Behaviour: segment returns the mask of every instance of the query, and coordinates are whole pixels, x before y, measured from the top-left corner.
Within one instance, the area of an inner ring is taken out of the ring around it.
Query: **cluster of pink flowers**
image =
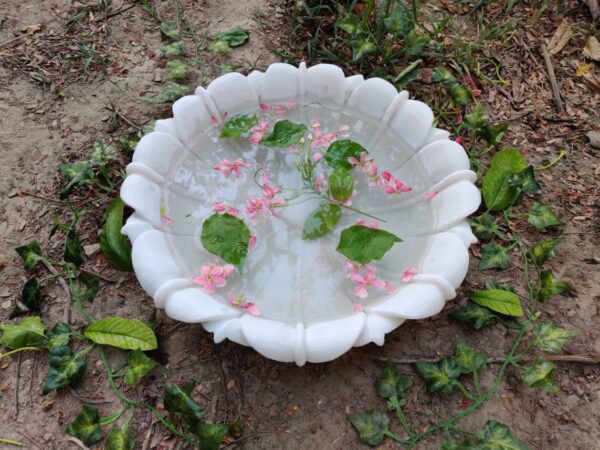
[[[285,204],[285,199],[276,195],[281,191],[279,187],[269,182],[267,177],[263,176],[263,180],[267,179],[262,186],[262,197],[250,196],[248,198],[248,204],[246,207],[246,211],[250,219],[255,220],[262,214],[267,217],[272,216],[277,216],[275,208],[284,204]]]
[[[394,292],[395,288],[392,283],[376,277],[376,267],[370,264],[357,264],[350,261],[345,261],[344,266],[347,271],[347,277],[356,284],[354,291],[355,295],[362,299],[368,297],[368,288],[375,287],[379,289],[384,289],[390,294]]]
[[[384,192],[390,194],[403,193],[412,191],[412,188],[404,185],[404,183],[394,177],[390,172],[385,171],[381,173],[383,182],[381,183],[383,187]]]
[[[240,293],[237,297],[233,294],[229,294],[227,297],[228,301],[235,306],[237,306],[246,309],[250,315],[257,316],[261,315],[259,308],[253,303],[246,300],[244,295]]]
[[[214,168],[215,170],[220,171],[228,178],[232,173],[237,177],[242,175],[240,168],[250,167],[251,164],[238,159],[232,162],[225,159],[222,159]]]
[[[331,143],[342,137],[348,137],[349,125],[343,125],[339,128],[337,133],[333,132],[323,133],[319,119],[314,118],[311,122],[311,132],[308,137],[311,141],[311,149],[327,149]],[[313,156],[314,160],[318,162],[322,157],[322,153],[315,153]]]
[[[216,202],[212,205],[212,210],[217,213],[224,213],[237,217],[240,215],[240,211],[237,208],[228,206],[224,202],[220,201]]]
[[[216,263],[212,263],[203,265],[200,270],[200,275],[196,276],[192,279],[192,282],[197,285],[202,286],[205,291],[210,294],[214,293],[216,288],[220,288],[226,285],[226,281],[234,271],[234,266],[230,264],[220,265]]]
[[[281,116],[285,115],[288,111],[292,109],[298,105],[298,102],[294,101],[289,101],[282,105],[269,105],[265,103],[259,104],[260,109],[265,112],[272,111],[274,115]]]
[[[366,152],[361,152],[359,159],[349,156],[348,161],[351,165],[359,167],[369,178],[369,184],[372,186],[381,186],[386,194],[392,194],[403,193],[412,191],[412,187],[405,186],[403,182],[396,178],[389,171],[383,171],[380,176],[378,167],[375,165],[373,157],[368,155]]]
[[[259,124],[251,128],[252,133],[250,139],[249,139],[252,144],[259,144],[261,140],[267,132],[269,127],[269,120],[264,119],[259,122]]]

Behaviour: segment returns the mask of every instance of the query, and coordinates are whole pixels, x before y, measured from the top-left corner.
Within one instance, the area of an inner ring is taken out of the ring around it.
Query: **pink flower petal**
[[[310,123],[311,127],[314,128],[320,127],[320,123],[319,119],[315,119],[317,118],[313,119],[312,119]]]
[[[256,246],[257,239],[256,236],[251,236],[249,242],[248,248],[249,250],[253,250]]]
[[[362,304],[355,304],[353,307],[353,312],[356,313],[360,313],[362,312],[364,308],[363,308]]]
[[[366,285],[362,285],[362,284],[355,287],[354,292],[355,295],[362,299],[366,298],[368,295],[368,293]]]
[[[230,264],[227,264],[223,266],[223,275],[226,279],[227,278],[232,274],[235,269],[235,267],[234,266]]]
[[[214,127],[215,126],[218,124],[217,118],[215,116],[211,116],[211,123]]]
[[[395,286],[391,283],[391,282],[387,281],[385,283],[385,288],[388,294],[393,294],[396,290]]]
[[[463,139],[463,137],[459,136],[455,139],[456,144],[462,145]]]
[[[262,111],[268,111],[269,109],[269,105],[264,103],[260,103],[259,106]]]
[[[245,304],[241,306],[246,309],[250,315],[255,316],[259,316],[262,314],[261,313],[258,307],[252,303],[245,303]]]
[[[314,153],[313,158],[315,162],[316,162],[320,161],[323,157],[323,155],[321,153],[317,152],[318,153]]]
[[[416,268],[412,267],[407,269],[403,272],[402,278],[401,276],[401,281],[406,283],[411,281],[414,275],[418,274],[418,270]]]

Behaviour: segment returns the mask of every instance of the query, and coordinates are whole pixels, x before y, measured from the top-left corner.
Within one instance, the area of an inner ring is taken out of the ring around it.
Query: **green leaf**
[[[199,448],[202,450],[218,450],[229,430],[229,425],[221,423],[213,424],[200,421],[192,426],[190,430],[194,435],[198,436],[200,444]]]
[[[56,347],[66,346],[69,344],[70,336],[70,329],[69,325],[63,322],[58,322],[47,334],[48,339],[46,342],[46,347],[49,349]]]
[[[191,389],[180,388],[180,387],[173,383],[169,382],[165,387],[163,403],[168,412],[172,415],[178,418],[188,425],[192,426],[200,422],[205,413],[205,409],[190,397]]]
[[[495,218],[489,213],[485,213],[477,218],[474,218],[469,221],[473,232],[478,239],[488,241],[498,230],[498,225]]]
[[[538,300],[543,303],[547,300],[552,296],[562,294],[567,292],[571,289],[571,285],[569,283],[563,282],[557,279],[551,271],[545,271],[540,274],[540,289],[538,293]]]
[[[394,396],[398,398],[405,398],[412,383],[412,379],[400,372],[395,364],[389,361],[385,365],[382,376],[376,382],[376,388],[379,395],[388,398]]]
[[[539,230],[544,230],[549,227],[557,226],[561,225],[561,223],[549,206],[535,202],[530,210],[528,214],[528,222],[532,225]]]
[[[64,260],[72,263],[78,268],[84,261],[84,252],[83,247],[75,230],[71,229],[67,234],[65,243],[64,254]]]
[[[409,33],[414,27],[412,20],[407,14],[406,8],[400,8],[395,10],[392,14],[384,19],[384,24],[386,31],[393,34],[394,36],[403,37]]]
[[[49,348],[49,369],[43,389],[44,395],[61,388],[72,384],[80,380],[85,372],[86,361],[74,355],[71,349],[66,345],[54,345]],[[65,339],[61,335],[61,339]]]
[[[101,141],[95,141],[93,145],[93,149],[90,156],[89,161],[93,166],[100,165],[105,165],[109,161],[114,158],[116,154],[116,150],[114,146],[107,145]]]
[[[213,42],[221,41],[226,42],[228,46],[232,48],[237,47],[242,45],[248,41],[249,35],[247,30],[238,26],[228,31],[219,33],[214,36]]]
[[[490,289],[499,289],[516,293],[515,289],[511,286],[509,284],[503,283],[499,283],[493,280],[489,279],[485,281],[485,288],[489,290]]]
[[[276,122],[272,131],[270,134],[261,139],[260,144],[268,147],[277,147],[286,148],[291,145],[298,144],[307,130],[306,125],[297,123],[294,123],[287,120],[281,120]]]
[[[216,53],[228,53],[232,51],[232,49],[225,40],[215,40],[210,44],[208,48],[212,51]]]
[[[478,371],[486,365],[487,361],[487,356],[483,353],[477,351],[468,345],[464,341],[460,340],[456,344],[456,350],[454,358],[462,374],[466,374]]]
[[[535,179],[534,170],[533,166],[530,165],[521,172],[517,174],[513,175],[509,178],[509,184],[514,187],[527,194],[528,195],[532,195],[538,192],[542,188],[539,184]]]
[[[349,198],[352,194],[354,186],[354,180],[350,171],[340,167],[337,167],[328,178],[328,189],[331,196],[336,200],[340,202],[343,202]]]
[[[100,247],[107,259],[116,269],[124,271],[132,271],[131,254],[131,245],[127,237],[120,233],[123,223],[124,204],[120,197],[116,197],[111,203],[106,210],[99,240]]]
[[[176,56],[181,54],[183,50],[185,45],[184,41],[179,41],[160,47],[160,50],[164,55],[166,57]]]
[[[533,333],[535,337],[534,344],[540,350],[551,353],[558,353],[563,347],[568,340],[576,336],[577,332],[553,326],[551,323],[546,322],[544,323],[536,323],[533,329]]]
[[[348,160],[351,156],[359,160],[362,152],[367,153],[367,150],[361,144],[350,140],[344,139],[342,140],[337,140],[330,144],[324,157],[325,160],[329,166],[335,169],[340,168],[348,170],[352,170],[353,167]]]
[[[480,130],[485,127],[488,122],[488,117],[483,109],[482,103],[477,103],[473,109],[468,113],[464,116],[464,123],[467,128],[473,130]]]
[[[60,169],[61,172],[67,181],[67,185],[62,190],[60,194],[60,199],[63,200],[69,197],[75,187],[79,187],[91,182],[94,178],[92,167],[88,161],[81,161],[69,164],[61,164]]]
[[[226,262],[237,266],[239,272],[242,273],[243,265],[247,254],[250,237],[250,231],[243,220],[228,214],[220,214],[216,213],[203,222],[202,226],[201,241],[205,249],[209,252],[218,256]]]
[[[508,129],[508,122],[501,122],[503,123],[495,124],[485,123],[481,130],[481,135],[488,145],[495,146],[500,144],[505,134]]]
[[[164,73],[164,79],[185,79],[188,74],[189,66],[181,61],[179,60],[172,60],[167,63],[166,69]]]
[[[394,244],[403,241],[397,236],[384,230],[379,229],[375,229],[360,225],[352,225],[341,232],[340,239],[336,250],[352,261],[364,264],[368,263],[373,260],[379,260],[391,249]]]
[[[174,102],[189,93],[189,89],[187,86],[176,83],[171,81],[166,83],[165,88],[161,93],[151,99],[147,100],[147,103],[155,104],[170,103]]]
[[[487,208],[491,211],[496,211],[505,209],[513,204],[519,194],[519,189],[510,185],[509,180],[512,175],[519,173],[525,169],[526,165],[525,159],[518,150],[510,148],[499,151],[494,155],[491,165],[487,172],[483,177],[482,190],[483,195]]]
[[[535,263],[539,267],[544,263],[554,256],[554,251],[555,249],[561,241],[558,237],[555,239],[547,240],[535,245],[529,250],[528,255]]]
[[[552,382],[552,374],[555,368],[555,364],[547,360],[538,357],[531,366],[524,368],[521,373],[524,384],[528,387],[533,388],[537,388],[551,392],[558,392],[559,388]]]
[[[23,262],[26,269],[31,270],[43,259],[42,251],[37,241],[33,240],[23,246],[18,247],[14,250],[22,257]]]
[[[220,133],[220,138],[236,138],[248,136],[252,127],[258,122],[258,117],[255,115],[243,114],[234,116],[228,119],[223,126]]]
[[[471,92],[469,88],[463,85],[456,83],[450,88],[449,93],[450,98],[453,104],[460,107],[465,107],[470,103],[471,97]]]
[[[377,47],[374,41],[367,37],[360,37],[352,40],[352,61],[357,62],[363,59],[367,56],[376,52],[377,51]]]
[[[134,450],[135,444],[131,431],[129,421],[121,427],[114,427],[109,434],[106,441],[105,446],[105,450]]]
[[[303,229],[303,239],[311,240],[322,236],[332,231],[335,227],[341,218],[341,208],[337,205],[330,203],[326,203],[311,212],[305,221]]]
[[[335,23],[335,27],[340,29],[350,34],[351,35],[355,35],[361,31],[362,31],[358,17],[352,14],[348,14],[342,18]]]
[[[497,318],[489,309],[474,303],[470,302],[464,307],[456,309],[450,312],[450,316],[455,319],[470,325],[476,330],[478,330],[492,323]]]
[[[413,29],[405,37],[405,50],[409,55],[416,56],[425,56],[424,51],[425,46],[429,44],[430,40],[429,36],[425,34],[422,34],[417,31]]]
[[[457,380],[461,374],[461,370],[458,365],[455,359],[451,357],[446,357],[437,363],[431,362],[421,362],[415,363],[415,368],[418,374],[423,378],[431,392],[451,393],[453,390]]]
[[[451,72],[444,68],[435,68],[432,73],[431,77],[433,82],[438,83],[442,83],[448,86],[452,86],[457,83],[456,79],[451,73]]]
[[[36,278],[31,278],[25,283],[23,287],[20,302],[19,300],[8,318],[12,319],[28,312],[39,311],[40,307],[41,291],[41,286]]]
[[[219,71],[219,75],[222,75],[227,73],[236,72],[239,67],[236,65],[224,63],[219,63],[218,65]]]
[[[83,405],[78,415],[72,423],[66,428],[65,432],[79,439],[87,446],[99,441],[102,437],[102,433],[99,421],[100,419],[97,408],[92,407],[85,405]]]
[[[85,272],[80,272],[77,278],[78,282],[78,290],[77,295],[79,295],[80,299],[91,303],[94,301],[96,295],[99,290],[100,286],[99,279],[92,275]]]
[[[17,349],[30,346],[41,346],[48,338],[44,335],[45,326],[40,317],[36,316],[24,318],[19,324],[14,324],[10,323],[0,324],[0,330],[2,331],[2,335],[0,338],[0,344],[9,349]]]
[[[488,290],[479,291],[472,294],[471,299],[474,302],[480,305],[502,314],[517,317],[521,317],[523,312],[518,295],[513,292],[500,289],[486,289]]]
[[[347,416],[348,419],[356,429],[359,435],[359,439],[363,442],[373,446],[378,445],[381,443],[384,437],[384,432],[388,430],[389,424],[389,419],[385,413],[381,411],[377,406],[367,411],[351,414]]]
[[[137,386],[143,376],[150,372],[153,368],[157,366],[157,362],[145,355],[142,351],[137,350],[130,353],[128,359],[128,368],[124,377],[124,382],[131,386]]]
[[[479,433],[479,438],[481,441],[475,448],[478,450],[528,450],[527,445],[515,437],[507,426],[499,422],[490,420],[486,422],[483,432]]]
[[[128,319],[117,317],[109,317],[94,322],[87,326],[84,332],[85,337],[97,344],[108,345],[127,350],[143,350],[141,351],[153,350],[157,348],[157,342],[156,337],[152,329],[142,322],[136,319]]]
[[[160,24],[160,32],[162,40],[174,40],[178,39],[180,34],[179,29],[175,28],[176,24],[173,22],[164,22]]]
[[[405,73],[400,77],[395,78],[394,81],[395,86],[398,88],[405,86],[409,83],[417,79],[421,73],[420,69],[416,66],[409,71]]]
[[[493,243],[482,245],[481,252],[481,257],[479,266],[479,270],[483,270],[495,268],[506,269],[510,264],[510,258],[507,252],[508,252],[509,248],[500,246]]]
[[[467,440],[460,443],[454,442],[448,442],[443,444],[440,448],[440,450],[478,450],[479,446]]]

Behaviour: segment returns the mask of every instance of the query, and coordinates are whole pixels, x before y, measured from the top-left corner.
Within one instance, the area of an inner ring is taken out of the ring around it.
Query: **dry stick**
[[[15,393],[15,419],[17,419],[19,415],[19,400],[20,378],[20,373],[22,358],[22,353],[21,351],[18,355],[17,365],[16,370]]]
[[[104,16],[102,20],[106,20],[113,17],[118,15],[136,6],[135,3],[119,9]]]
[[[33,446],[39,450],[43,450],[37,443],[36,441],[27,434],[24,432],[20,430],[16,430],[17,434],[18,433],[29,441]]]
[[[112,401],[111,400],[99,399],[95,399],[84,397],[78,394],[72,387],[68,386],[68,389],[73,396],[81,402],[83,403],[90,404],[105,404],[112,403]]]
[[[63,289],[67,297],[67,302],[65,308],[64,314],[63,321],[68,324],[70,323],[70,315],[71,295],[68,287],[64,279],[53,266],[44,259],[41,260],[46,267],[57,279],[59,283]]]
[[[543,41],[540,46],[544,59],[552,90],[557,108],[561,114],[564,112],[564,108],[562,102],[559,89],[555,75],[553,66],[545,43]]]
[[[532,360],[539,357],[552,361],[561,362],[573,362],[585,364],[600,364],[600,354],[584,354],[574,355],[570,354],[554,355],[549,355],[543,354],[541,355],[534,355],[523,358],[525,360]],[[371,356],[371,359],[379,361],[390,361],[399,364],[412,364],[422,362],[438,362],[447,357],[451,357],[453,355],[446,355],[435,358],[399,358],[376,356]],[[506,358],[504,357],[491,357],[487,359],[487,363],[503,363]]]

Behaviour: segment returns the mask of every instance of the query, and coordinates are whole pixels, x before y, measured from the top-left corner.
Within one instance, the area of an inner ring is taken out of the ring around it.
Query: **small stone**
[[[9,297],[10,295],[10,289],[6,286],[5,286],[0,289],[0,297]]]
[[[2,303],[1,306],[4,309],[8,309],[12,306],[12,302],[11,300],[7,300]]]
[[[590,144],[593,148],[600,149],[600,131],[590,131],[586,135],[590,142]]]
[[[84,251],[86,255],[88,257],[93,255],[99,251],[100,249],[100,245],[97,243],[93,244],[85,245],[84,247]]]

